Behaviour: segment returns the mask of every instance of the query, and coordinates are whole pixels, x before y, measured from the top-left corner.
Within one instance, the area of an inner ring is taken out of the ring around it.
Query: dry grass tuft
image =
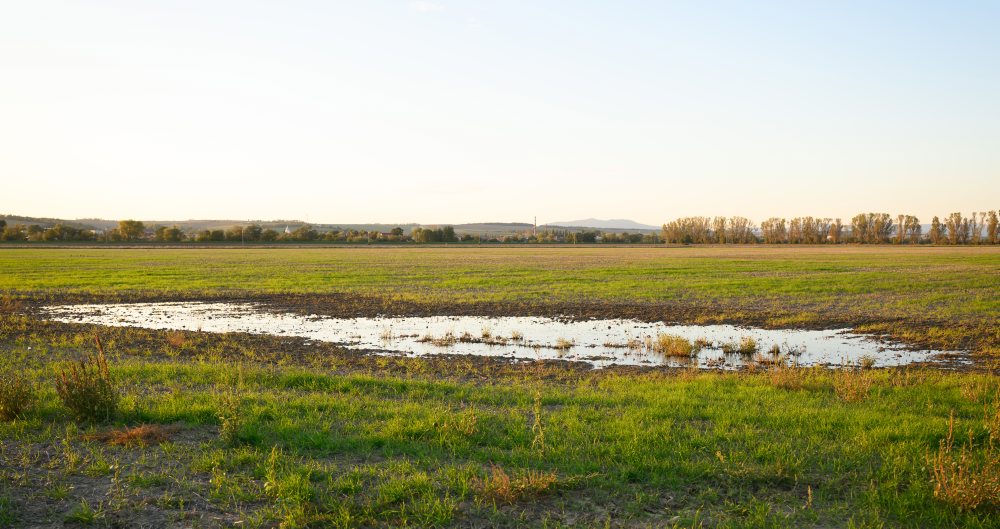
[[[533,470],[529,470],[513,477],[508,474],[503,468],[494,465],[491,469],[490,475],[483,479],[475,478],[472,483],[473,487],[480,498],[497,502],[511,504],[521,500],[540,496],[550,491],[559,479],[554,472],[544,472]]]
[[[433,345],[440,347],[450,347],[461,340],[450,331],[439,337],[435,337],[430,334],[426,334],[418,339],[417,342],[424,343],[430,343]]]
[[[21,312],[23,305],[19,299],[15,298],[9,294],[6,294],[0,297],[0,314],[13,314]]]
[[[555,349],[563,351],[567,350],[571,348],[575,345],[574,341],[560,337],[557,340],[554,346]]]
[[[168,344],[173,347],[177,348],[181,348],[187,344],[187,339],[184,333],[179,331],[169,331],[166,335],[165,339]]]
[[[833,376],[833,387],[836,395],[842,400],[846,402],[860,402],[867,399],[875,381],[869,371],[847,367],[843,367],[835,372]]]
[[[741,338],[739,343],[730,342],[724,343],[721,345],[724,354],[738,354],[748,356],[755,354],[758,350],[759,346],[758,342],[751,336],[745,336]]]
[[[807,377],[808,370],[795,365],[790,366],[784,365],[778,365],[768,371],[772,383],[775,387],[788,390],[799,390],[804,388]]]
[[[698,352],[699,349],[689,340],[681,336],[669,334],[658,334],[655,339],[647,338],[647,348],[661,355],[673,357],[688,357]]]
[[[927,454],[927,462],[931,470],[935,497],[952,505],[963,511],[970,511],[982,507],[1000,507],[1000,453],[991,440],[984,450],[974,450],[972,430],[970,430],[968,443],[956,450],[954,443],[954,415],[949,420],[948,434],[940,443],[936,454]]]
[[[132,428],[120,428],[97,433],[84,435],[82,440],[91,441],[98,441],[106,444],[126,447],[155,445],[169,440],[171,436],[180,430],[179,426],[171,425],[167,426],[155,424],[151,425],[142,425]]]
[[[990,442],[1000,444],[1000,392],[998,392],[994,398],[992,403],[984,403],[984,426],[989,434]]]

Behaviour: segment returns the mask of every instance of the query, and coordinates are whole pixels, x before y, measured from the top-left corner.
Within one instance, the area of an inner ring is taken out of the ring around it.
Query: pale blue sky
[[[656,225],[682,215],[813,216],[848,217],[862,210],[917,214],[926,223],[932,214],[1000,208],[1000,2],[493,1],[485,2],[384,0],[327,2],[172,1],[68,2],[35,0],[0,4],[0,212],[55,217],[156,218],[300,218],[315,222],[392,222],[551,221],[587,217],[628,218]]]

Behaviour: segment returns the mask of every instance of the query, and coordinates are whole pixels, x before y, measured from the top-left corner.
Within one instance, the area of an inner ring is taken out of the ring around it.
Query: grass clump
[[[15,522],[18,520],[14,502],[7,496],[0,496],[0,528],[13,527]]]
[[[77,420],[98,422],[110,420],[116,414],[119,397],[118,390],[109,372],[107,361],[100,340],[95,338],[98,350],[98,356],[89,355],[78,363],[71,365],[69,370],[60,371],[56,381],[56,392],[62,403]]]
[[[556,341],[553,347],[558,350],[565,351],[571,349],[576,343],[572,340],[560,337]]]
[[[21,312],[23,308],[23,303],[18,299],[8,294],[0,296],[0,314],[13,314]]]
[[[767,371],[773,385],[778,388],[789,390],[800,390],[805,388],[808,372],[805,368],[794,365],[779,364]]]
[[[34,404],[36,400],[36,395],[34,386],[28,378],[22,374],[6,368],[0,374],[0,420],[9,421],[23,416]]]
[[[869,372],[859,368],[856,369],[845,366],[833,374],[833,387],[836,395],[845,402],[860,402],[866,400],[874,383],[874,378]]]
[[[657,335],[655,339],[650,338],[647,344],[648,348],[655,352],[665,356],[682,357],[688,357],[698,352],[698,348],[689,340],[681,336],[663,333]]]
[[[85,525],[89,525],[101,520],[105,517],[102,508],[95,509],[83,498],[80,503],[66,515],[64,520],[67,522],[73,522]]]
[[[743,336],[738,343],[736,342],[728,342],[722,344],[722,349],[725,354],[738,354],[746,356],[754,355],[759,350],[759,345],[756,339],[751,336]]]
[[[503,503],[512,504],[518,501],[540,496],[550,491],[558,480],[555,472],[543,472],[535,470],[529,470],[515,476],[511,476],[501,467],[494,465],[487,477],[481,479],[477,478],[472,481],[473,488],[481,499]]]
[[[1000,454],[991,438],[985,449],[976,450],[973,441],[973,432],[969,430],[969,441],[956,450],[954,435],[955,420],[953,414],[949,421],[949,426],[946,438],[941,440],[936,453],[927,456],[927,462],[931,470],[935,497],[956,507],[961,511],[969,511],[981,508],[1000,507]]]

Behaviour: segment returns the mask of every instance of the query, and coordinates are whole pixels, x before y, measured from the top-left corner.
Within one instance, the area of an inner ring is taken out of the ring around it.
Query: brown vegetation
[[[147,424],[130,428],[126,427],[113,429],[101,432],[83,435],[82,439],[88,441],[98,441],[106,444],[120,446],[146,446],[158,444],[169,440],[171,436],[180,430],[180,426]]]
[[[968,442],[956,449],[954,436],[955,422],[953,414],[949,421],[947,437],[940,442],[937,452],[927,456],[927,463],[930,468],[934,485],[934,497],[956,506],[960,510],[973,510],[981,507],[1000,506],[1000,454],[991,438],[984,450],[975,450],[973,434],[970,429]]]

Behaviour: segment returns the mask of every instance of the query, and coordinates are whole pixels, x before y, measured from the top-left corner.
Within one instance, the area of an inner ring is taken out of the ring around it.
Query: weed
[[[227,444],[232,446],[238,444],[244,427],[247,420],[241,396],[235,392],[230,391],[222,394],[219,398],[219,408],[217,411],[217,417],[219,421],[219,434],[221,439]]]
[[[476,413],[475,406],[470,404],[463,414],[455,421],[447,423],[447,426],[467,437],[471,436],[475,433],[478,420]]]
[[[489,339],[492,335],[492,329],[488,326],[484,326],[481,330],[481,338],[485,339]]]
[[[503,468],[493,465],[489,475],[484,479],[474,478],[472,484],[478,496],[482,499],[511,504],[523,499],[540,496],[550,491],[558,479],[554,472],[542,472],[534,470],[529,470],[513,477],[508,474]]]
[[[116,413],[119,396],[118,391],[110,375],[106,358],[99,338],[94,337],[99,352],[97,356],[89,355],[78,364],[72,364],[69,371],[61,371],[56,380],[56,390],[59,398],[77,420],[96,421],[109,421]]]
[[[973,434],[969,431],[969,441],[956,451],[954,444],[954,413],[949,420],[948,432],[946,438],[940,441],[937,452],[933,455],[927,455],[927,463],[931,469],[935,497],[952,505],[963,511],[973,510],[983,506],[1000,505],[1000,454],[991,441],[985,449],[978,451],[974,449]]]
[[[518,342],[523,340],[524,338],[523,334],[519,331],[515,330],[511,332],[510,340],[513,341]]]
[[[876,363],[876,358],[871,355],[863,355],[859,360],[859,366],[863,369],[870,369],[874,367]]]
[[[103,511],[100,506],[94,510],[85,499],[81,499],[80,503],[64,517],[66,522],[74,522],[86,525],[90,525],[99,520],[103,519],[104,515]]]
[[[536,392],[534,397],[533,412],[533,417],[532,434],[533,432],[532,448],[537,449],[539,452],[543,452],[545,447],[544,428],[542,422],[542,401],[540,392]]]
[[[37,399],[33,383],[23,374],[10,369],[5,369],[0,374],[0,420],[7,421],[23,416],[34,404]]]
[[[555,349],[564,351],[572,348],[576,343],[572,340],[560,337],[556,341],[554,347]]]

